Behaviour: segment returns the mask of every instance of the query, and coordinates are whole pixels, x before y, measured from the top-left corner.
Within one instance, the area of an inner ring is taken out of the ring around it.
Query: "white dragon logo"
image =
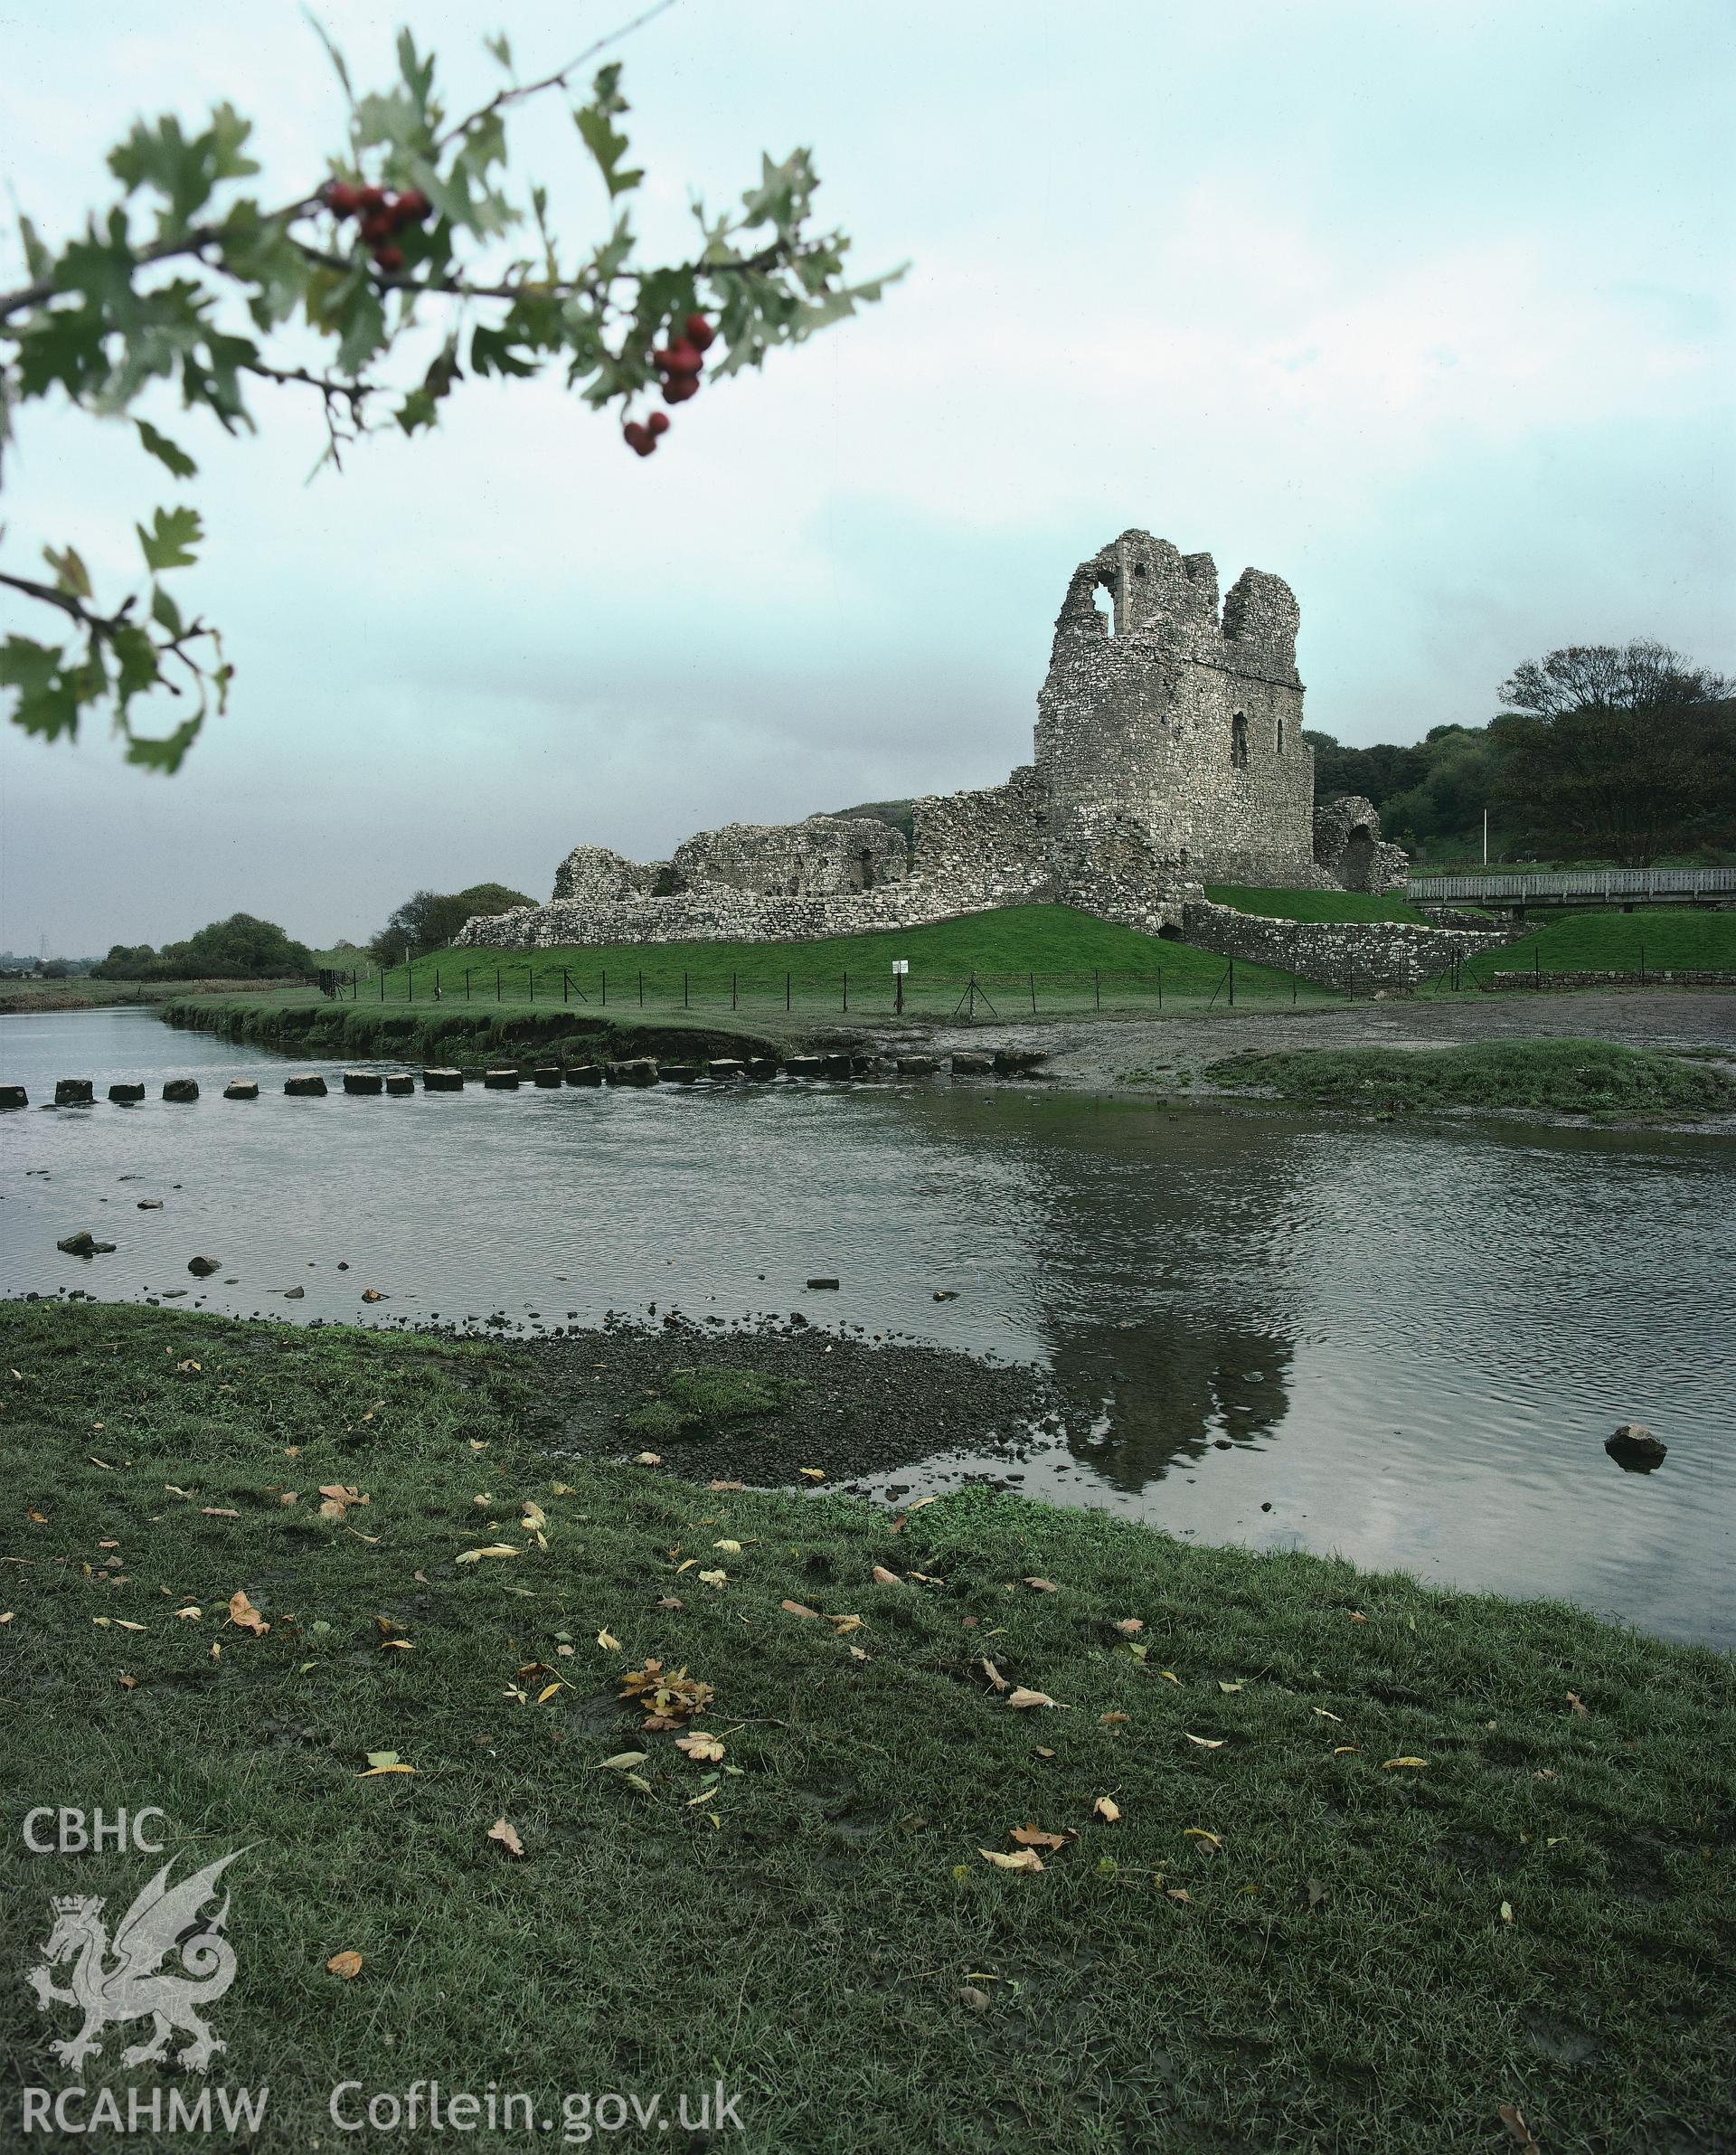
[[[68,2068],[75,2071],[100,2046],[107,2026],[149,2016],[154,2023],[151,2036],[126,2049],[121,2062],[127,2066],[163,2062],[173,2033],[179,2031],[193,2038],[175,2054],[178,2065],[203,2073],[224,2046],[200,2019],[198,2011],[223,1995],[238,1973],[235,1952],[222,1933],[230,1905],[227,1893],[214,1916],[203,1920],[199,1911],[216,1896],[216,1878],[243,1848],[170,1886],[173,1857],[141,1891],[110,1938],[102,1915],[104,1898],[91,1895],[53,1896],[54,1923],[39,1963],[27,1977],[44,2012],[57,2004],[74,2004],[84,2013],[83,2024],[71,2038],[55,2040],[51,2046]],[[56,1984],[52,1971],[69,1961],[72,1962],[69,1986]],[[184,1973],[165,1970],[161,1964],[178,1949]]]

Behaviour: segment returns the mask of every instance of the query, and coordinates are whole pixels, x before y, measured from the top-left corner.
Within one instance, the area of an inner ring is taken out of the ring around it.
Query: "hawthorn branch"
[[[528,84],[509,86],[437,137],[436,151],[460,138],[500,109],[554,88],[565,89],[571,75],[610,45],[624,39],[676,4],[676,0],[656,0],[656,4],[595,42],[556,71]]]
[[[93,640],[110,640],[118,629],[126,624],[126,618],[135,602],[129,596],[111,617],[99,614],[76,595],[33,579],[0,572],[0,584],[14,589],[28,597],[58,608],[80,625]]]

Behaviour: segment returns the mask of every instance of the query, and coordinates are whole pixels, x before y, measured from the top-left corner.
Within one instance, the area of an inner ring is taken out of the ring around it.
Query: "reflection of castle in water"
[[[1159,1312],[1130,1324],[1066,1331],[1058,1341],[1052,1364],[1070,1402],[1080,1403],[1068,1415],[1068,1448],[1112,1487],[1134,1494],[1180,1464],[1196,1460],[1214,1446],[1249,1445],[1273,1433],[1287,1413],[1293,1348],[1269,1334],[1203,1326],[1195,1317]]]

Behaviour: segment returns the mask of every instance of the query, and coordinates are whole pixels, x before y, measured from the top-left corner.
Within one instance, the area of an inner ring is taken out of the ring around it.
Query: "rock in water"
[[[117,1246],[113,1243],[98,1241],[90,1230],[80,1230],[56,1243],[57,1249],[63,1252],[89,1258],[100,1253],[111,1253]]]
[[[212,1256],[200,1255],[190,1259],[187,1269],[193,1276],[203,1278],[207,1277],[220,1271],[222,1261]]]
[[[1662,1464],[1668,1448],[1643,1422],[1623,1422],[1605,1442],[1605,1450],[1626,1471],[1650,1472]]]
[[[196,1081],[189,1078],[167,1080],[163,1088],[162,1097],[166,1101],[183,1103],[196,1101],[200,1096],[200,1089]]]

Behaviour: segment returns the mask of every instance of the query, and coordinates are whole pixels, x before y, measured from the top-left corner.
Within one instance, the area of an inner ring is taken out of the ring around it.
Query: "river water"
[[[288,1319],[368,1321],[362,1288],[385,1291],[374,1317],[451,1324],[501,1313],[530,1330],[673,1304],[697,1317],[783,1311],[1047,1365],[1100,1402],[1096,1440],[1056,1441],[1023,1463],[1025,1492],[1127,1513],[1198,1540],[1312,1549],[1465,1587],[1560,1597],[1664,1635],[1736,1647],[1736,1148],[1727,1139],[1481,1124],[1336,1125],[1293,1113],[1180,1111],[1016,1086],[681,1088],[286,1100],[281,1078],[310,1066],[165,1026],[146,1010],[0,1017],[0,1077],[47,1100],[59,1075],[146,1079],[146,1103],[0,1116],[0,1294],[73,1290],[129,1301],[189,1289],[182,1306]],[[1624,1419],[1648,1422],[1671,1447],[1659,1472],[1623,1473],[1601,1441]],[[1006,1463],[952,1458],[894,1479],[933,1486]],[[90,1262],[58,1253],[57,1239],[87,1225],[118,1251]],[[157,1098],[165,1075],[196,1076],[205,1096],[184,1107]],[[255,1103],[215,1097],[234,1074],[261,1081]],[[222,1273],[195,1284],[185,1266],[199,1252],[221,1257]]]

